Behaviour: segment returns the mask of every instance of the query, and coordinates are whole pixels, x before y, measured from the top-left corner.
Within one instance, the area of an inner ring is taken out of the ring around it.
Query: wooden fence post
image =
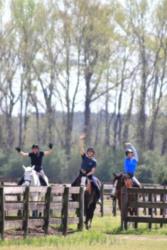
[[[67,234],[68,224],[68,211],[69,195],[69,187],[65,187],[63,195],[63,199],[62,203],[63,201],[62,208],[62,221],[61,226],[63,235],[66,235]]]
[[[28,227],[29,211],[29,194],[30,190],[28,186],[27,186],[24,193],[23,202],[24,203],[23,206],[23,223],[24,237],[25,239],[28,235]]]
[[[154,201],[156,204],[157,200],[157,194],[154,194]],[[154,214],[157,215],[157,208],[154,208]]]
[[[4,237],[4,233],[5,219],[4,203],[5,202],[4,195],[4,188],[2,187],[0,187],[0,236],[3,241]]]
[[[125,188],[124,186],[121,190],[121,227],[122,231],[123,229],[127,230],[127,220],[128,204],[128,194],[126,186]]]
[[[148,197],[148,201],[151,202],[152,202],[153,195],[151,192]],[[152,208],[149,208],[149,214],[152,218],[153,214]],[[151,229],[152,227],[152,223],[150,223],[152,222],[148,223],[148,228]]]
[[[166,202],[166,196],[165,191],[164,193],[160,195],[160,201],[164,203]],[[160,213],[164,219],[165,216],[166,210],[167,209],[160,209]],[[162,228],[163,227],[163,223],[160,223],[160,227]],[[166,190],[166,188],[164,185],[164,190]]]
[[[142,201],[145,202],[146,202],[146,194],[142,194]],[[145,206],[143,209],[143,214],[146,215],[147,215],[147,208]]]
[[[78,229],[79,231],[83,231],[84,225],[84,197],[85,195],[84,188],[82,185],[80,188],[79,203],[79,220]]]
[[[101,202],[100,209],[101,217],[105,216],[104,215],[104,184],[101,185],[101,191],[100,189],[101,195]]]
[[[44,231],[47,236],[48,233],[49,223],[50,215],[50,211],[51,195],[51,187],[50,185],[47,189],[47,191],[45,197],[45,203],[44,218]]]
[[[137,206],[135,209],[135,214],[137,217],[139,213],[138,209],[139,210]],[[135,195],[136,203],[138,203],[138,195],[137,191]],[[138,227],[138,223],[136,221],[134,224],[134,228],[137,229]]]

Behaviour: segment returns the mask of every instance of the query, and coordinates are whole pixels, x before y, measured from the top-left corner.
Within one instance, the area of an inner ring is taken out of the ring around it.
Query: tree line
[[[10,0],[7,5],[1,0],[0,5],[0,99],[0,145],[3,152],[12,152],[16,145],[27,148],[34,142],[43,146],[52,141],[64,156],[65,166],[69,167],[77,146],[79,133],[83,131],[87,134],[87,145],[95,145],[101,153],[100,161],[103,157],[103,150],[118,152],[122,149],[124,141],[132,141],[137,147],[141,156],[141,163],[143,163],[146,151],[153,151],[164,157],[167,151],[166,95],[167,89],[166,73],[167,61],[167,0],[161,0],[154,4],[148,0],[128,0],[122,5],[120,1],[80,0],[64,0],[60,1],[52,0],[45,1],[35,0]],[[118,164],[114,157],[112,167]]]

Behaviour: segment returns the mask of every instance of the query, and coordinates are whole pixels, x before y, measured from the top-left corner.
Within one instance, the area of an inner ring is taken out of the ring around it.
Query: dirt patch
[[[18,230],[9,230],[5,232],[5,239],[10,239],[8,240],[13,239],[11,240],[16,239],[23,239],[24,237],[23,231],[20,229],[16,229]],[[45,235],[44,230],[40,227],[36,227],[34,228],[30,228],[28,233],[28,237],[32,238],[33,237],[44,237]],[[49,236],[58,235],[62,236],[62,232],[57,228],[49,228],[48,233]],[[68,234],[71,234],[77,232],[74,230],[68,230]]]
[[[150,235],[144,236],[128,235],[114,235],[115,238],[121,240],[128,240],[133,241],[131,240],[137,241],[135,240],[141,241],[145,240],[156,241],[167,241],[167,235],[166,237],[162,236],[148,236]]]

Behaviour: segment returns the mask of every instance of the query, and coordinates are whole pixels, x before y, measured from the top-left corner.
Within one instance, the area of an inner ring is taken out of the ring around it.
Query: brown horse
[[[122,207],[121,200],[121,191],[123,187],[130,188],[134,187],[133,186],[133,182],[129,175],[122,173],[118,174],[114,174],[113,186],[116,190],[115,191],[115,195],[111,197],[114,199],[117,199],[118,201],[118,205],[120,210],[120,212]],[[128,212],[132,215],[136,212],[136,209],[130,208],[128,208]],[[129,195],[128,199],[131,200],[135,200],[136,198],[133,194],[131,195]]]
[[[84,200],[84,207],[85,223],[86,229],[90,229],[91,227],[92,222],[94,214],[95,208],[96,210],[96,205],[98,201],[99,197],[99,193],[95,184],[87,178],[86,185],[85,195]],[[72,186],[80,186],[81,182],[81,176],[77,176],[79,177],[72,183]],[[79,196],[77,195],[72,195],[72,199],[75,201],[77,201],[79,200]],[[98,179],[99,185],[101,185],[101,183]],[[78,210],[76,212],[78,215]]]

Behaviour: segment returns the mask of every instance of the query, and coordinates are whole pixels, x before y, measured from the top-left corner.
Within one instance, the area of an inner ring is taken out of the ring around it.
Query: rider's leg
[[[90,176],[88,176],[87,181],[87,190],[90,194],[92,190],[91,182],[92,180],[92,175]]]
[[[101,183],[100,182],[96,176],[92,176],[93,183],[95,184],[99,191],[100,191],[101,187]]]
[[[101,203],[101,184],[98,179],[98,178],[94,176],[93,175],[91,179],[95,186],[97,191],[98,197],[98,203]]]
[[[111,193],[111,197],[115,197],[116,195],[116,191],[118,180],[115,180],[114,185],[113,183],[113,187]]]
[[[86,176],[82,176],[81,179],[81,184],[80,185],[85,187],[86,185],[86,178],[87,180]]]
[[[47,186],[48,185],[46,181],[45,180],[45,174],[43,170],[42,169],[39,173],[39,179],[42,186]]]
[[[141,188],[141,185],[137,178],[134,176],[133,175],[132,179],[135,184],[139,187]]]

